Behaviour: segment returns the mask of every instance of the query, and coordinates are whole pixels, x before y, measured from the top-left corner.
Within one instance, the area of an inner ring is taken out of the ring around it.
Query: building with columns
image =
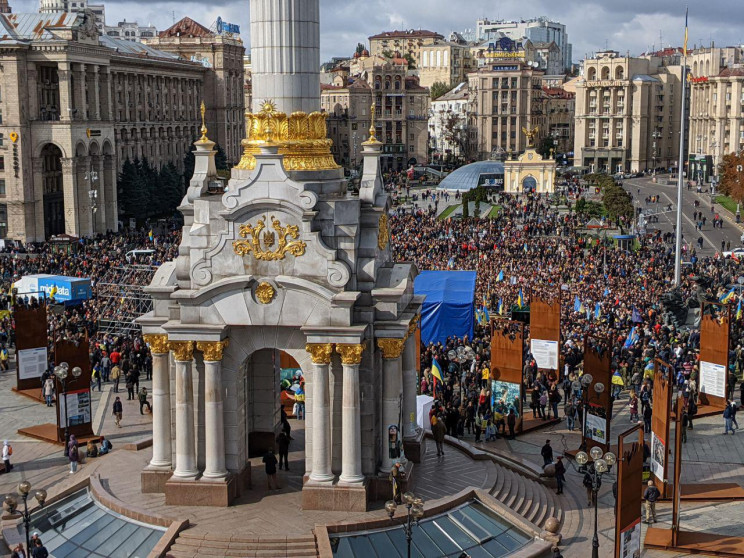
[[[416,427],[416,328],[423,297],[413,295],[416,266],[392,261],[388,220],[390,201],[381,179],[382,143],[372,134],[363,145],[363,170],[358,197],[348,192],[341,168],[334,161],[320,104],[318,41],[320,0],[251,0],[254,112],[247,114],[243,156],[225,189],[215,187],[214,145],[205,126],[196,145],[195,173],[181,207],[185,223],[178,259],[160,267],[149,289],[155,308],[139,320],[153,353],[153,459],[142,473],[142,491],[164,493],[167,505],[228,505],[251,480],[250,458],[271,449],[280,427],[279,353],[294,357],[306,381],[305,469],[302,499],[303,509],[364,510],[375,495],[389,492],[388,475],[395,461],[418,460],[422,434]],[[270,57],[272,37],[288,38]]]
[[[221,96],[219,88],[204,88],[212,69],[142,44],[101,36],[90,13],[51,13],[0,15],[0,25],[7,36],[0,51],[0,92],[0,155],[6,163],[0,173],[0,236],[25,242],[40,241],[62,233],[79,236],[119,229],[117,177],[124,160],[145,157],[156,167],[172,162],[182,169],[183,159],[197,135],[200,122],[199,105],[203,99],[208,106],[221,106],[213,96]],[[211,109],[206,116],[217,137],[223,137],[227,122]],[[234,85],[242,104],[242,79]],[[233,153],[242,139],[235,133]]]

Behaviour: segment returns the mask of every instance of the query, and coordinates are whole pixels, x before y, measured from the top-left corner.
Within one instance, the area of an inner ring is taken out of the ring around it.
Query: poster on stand
[[[725,398],[726,373],[726,369],[724,365],[701,361],[700,364],[700,393]]]
[[[620,549],[619,558],[640,558],[641,548],[641,521],[640,519],[620,533]]]
[[[558,370],[558,342],[556,341],[533,339],[531,341],[531,352],[539,369],[552,370]]]
[[[586,417],[586,437],[601,444],[607,444],[607,422],[605,408],[594,405],[590,405]]]
[[[18,378],[22,380],[36,379],[40,379],[47,367],[47,347],[24,349],[18,351]]]
[[[520,384],[491,380],[491,388],[492,408],[503,415],[507,415],[510,409],[514,410],[516,416],[520,417]]]
[[[84,424],[91,423],[92,419],[91,414],[91,397],[90,390],[87,389],[74,392],[68,392],[65,397],[59,397],[59,407],[60,427],[64,428],[65,424],[65,415],[67,418],[67,423],[69,427]]]
[[[664,481],[664,477],[666,454],[665,442],[658,437],[653,431],[651,434],[651,454],[650,459],[651,465],[651,469],[656,478],[663,482]]]

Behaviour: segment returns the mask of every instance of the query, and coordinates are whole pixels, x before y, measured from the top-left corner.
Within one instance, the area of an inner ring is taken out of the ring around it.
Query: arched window
[[[592,67],[590,67],[587,72],[587,80],[590,81],[595,81],[596,79],[596,68]]]
[[[609,80],[610,78],[610,69],[608,66],[604,66],[601,70],[601,79],[604,80]]]
[[[615,70],[615,78],[616,80],[620,80],[624,79],[624,69],[622,66],[618,66]]]
[[[424,67],[428,67],[429,61],[429,52],[427,51],[423,51],[422,60],[422,66]]]
[[[439,67],[441,67],[441,57],[442,53],[441,51],[437,51],[437,62],[436,66]]]
[[[443,59],[443,65],[446,67],[450,66],[449,65],[449,52],[445,50],[444,52]]]

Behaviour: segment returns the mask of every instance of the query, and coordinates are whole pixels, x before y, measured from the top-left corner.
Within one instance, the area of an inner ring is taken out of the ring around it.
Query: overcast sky
[[[367,42],[367,37],[385,30],[419,28],[436,31],[446,36],[453,30],[473,29],[477,18],[502,19],[532,18],[544,15],[567,25],[570,40],[573,44],[573,59],[577,62],[587,54],[607,47],[623,52],[640,53],[660,45],[660,30],[664,46],[681,45],[684,32],[685,0],[531,0],[391,0],[321,0],[321,59],[326,60],[333,56],[350,56],[358,42]],[[188,16],[209,27],[221,16],[223,20],[240,24],[244,42],[249,46],[249,0],[213,0],[209,2],[116,0],[106,2],[108,25],[124,19],[153,24],[159,29],[164,29],[183,16]],[[718,46],[744,44],[744,0],[709,0],[705,2],[690,2],[689,45],[714,42]],[[39,0],[9,0],[15,12],[37,11]]]

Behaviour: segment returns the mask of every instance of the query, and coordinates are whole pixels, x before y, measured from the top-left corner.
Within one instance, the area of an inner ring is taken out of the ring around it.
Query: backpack
[[[11,445],[9,443],[8,445],[8,456],[13,455],[13,449]]]

